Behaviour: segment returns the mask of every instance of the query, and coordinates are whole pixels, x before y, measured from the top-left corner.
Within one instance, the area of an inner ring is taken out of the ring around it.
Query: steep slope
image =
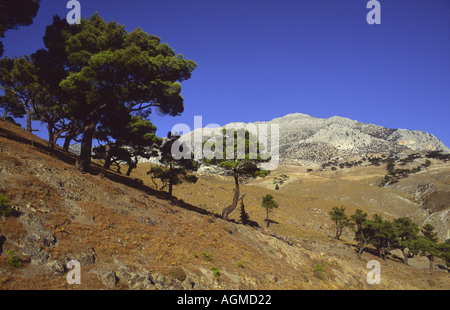
[[[366,283],[367,261],[376,257],[368,253],[361,260],[357,260],[351,243],[335,241],[326,234],[305,230],[301,235],[295,234],[289,235],[220,220],[214,211],[193,201],[191,205],[175,198],[169,199],[165,193],[156,191],[136,179],[123,176],[94,165],[91,174],[80,174],[73,166],[74,156],[57,149],[53,156],[48,155],[46,142],[8,123],[0,121],[0,193],[7,197],[18,211],[15,215],[0,219],[0,289],[70,289],[74,287],[66,282],[67,262],[73,258],[81,263],[81,284],[75,288],[86,289],[354,289],[380,289],[449,288],[449,277],[442,271],[426,271],[389,260],[383,263],[382,285],[372,286]],[[213,188],[209,191],[218,203],[221,183],[203,179],[200,183]],[[8,264],[12,249],[23,264],[19,269]],[[324,270],[318,275],[313,269],[320,264]]]

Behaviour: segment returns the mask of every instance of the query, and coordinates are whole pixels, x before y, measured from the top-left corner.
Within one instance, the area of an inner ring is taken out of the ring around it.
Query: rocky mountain
[[[336,159],[348,160],[361,158],[371,155],[375,156],[395,154],[399,155],[425,151],[441,151],[450,154],[450,149],[441,142],[438,138],[431,134],[422,131],[401,129],[392,129],[377,125],[363,123],[343,117],[335,116],[325,119],[313,117],[302,113],[294,113],[266,122],[255,122],[254,125],[265,124],[270,128],[270,124],[277,124],[279,128],[279,153],[281,161],[287,163],[298,163],[304,165],[314,165]],[[232,123],[222,127],[233,125],[248,125],[253,123]],[[203,130],[203,136],[208,135],[208,129],[197,129],[192,132]]]

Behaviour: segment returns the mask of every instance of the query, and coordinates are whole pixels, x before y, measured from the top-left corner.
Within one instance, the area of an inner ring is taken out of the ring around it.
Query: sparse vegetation
[[[16,255],[15,251],[13,250],[9,250],[8,249],[7,254],[10,255],[10,256],[8,260],[8,264],[13,267],[16,268],[20,268],[22,266],[22,262],[21,261]]]
[[[14,210],[11,205],[7,198],[1,194],[0,195],[0,216],[6,217],[12,214]]]
[[[342,207],[333,207],[331,211],[329,213],[331,217],[331,219],[335,224],[335,238],[339,240],[339,239],[342,234],[344,228],[349,227],[350,227],[352,223],[348,217],[345,213],[345,207],[341,206]]]
[[[177,146],[180,137],[169,133],[167,140],[163,143],[159,149],[161,154],[161,158],[160,161],[162,165],[152,166],[146,175],[150,175],[151,180],[158,190],[158,186],[154,179],[158,179],[162,182],[161,190],[168,186],[168,192],[171,197],[173,193],[173,186],[182,184],[183,182],[194,183],[198,181],[198,177],[191,173],[197,171],[199,165],[193,159],[193,154],[187,154],[186,158],[182,157],[177,159],[172,156],[172,146],[180,148],[180,145]]]
[[[342,227],[352,227],[355,232],[354,239],[358,242],[357,245],[358,258],[360,258],[365,249],[370,246],[374,247],[380,257],[385,260],[393,249],[400,249],[404,256],[404,263],[408,265],[408,259],[415,255],[426,256],[430,262],[430,270],[433,266],[434,257],[439,256],[448,263],[450,247],[449,239],[442,243],[438,243],[438,238],[433,226],[429,224],[424,225],[421,230],[411,219],[406,217],[394,219],[392,222],[384,219],[379,215],[375,213],[370,220],[367,214],[358,208],[349,219],[345,214],[345,207],[334,207],[329,213],[336,225],[335,236],[336,240],[340,235]]]
[[[220,278],[221,274],[219,269],[217,267],[213,266],[211,267],[211,271],[213,271],[213,274],[215,278]]]
[[[442,151],[430,151],[426,156],[427,158],[438,159],[443,161],[446,162],[450,160],[450,154],[443,153]]]
[[[234,180],[234,194],[232,204],[222,210],[222,218],[227,220],[230,213],[235,210],[240,199],[240,183],[242,179],[254,177],[265,177],[269,171],[259,169],[259,164],[270,160],[270,158],[263,159],[260,155],[263,151],[264,146],[260,144],[257,138],[248,131],[243,129],[230,131],[223,128],[222,135],[203,142],[203,147],[211,151],[211,155],[203,160],[205,164],[220,166],[230,173]],[[245,145],[244,154],[239,154],[238,147],[240,144]],[[232,151],[226,142],[230,140],[234,142]],[[216,149],[216,143],[222,144],[222,147]],[[220,148],[223,154],[216,154]],[[256,154],[250,153],[255,150]]]
[[[204,251],[203,250],[202,254],[206,261],[211,261],[212,259],[211,253]]]
[[[266,219],[267,227],[269,227],[269,213],[274,211],[272,210],[278,208],[278,203],[275,201],[273,196],[269,194],[267,194],[261,198],[263,199],[263,200],[261,204],[264,209],[265,207],[266,211]]]
[[[325,281],[327,278],[324,272],[323,268],[321,264],[316,264],[313,268],[313,273],[315,277],[323,281]]]
[[[390,157],[385,160],[387,163],[387,173],[384,177],[378,187],[383,187],[398,182],[400,179],[408,177],[411,174],[420,172],[424,168],[431,166],[431,161],[427,159],[425,162],[413,168],[395,168],[396,160]],[[416,159],[422,158],[422,156],[416,153],[417,154],[411,154],[404,158],[398,160],[399,164],[403,166],[408,163],[412,163]]]

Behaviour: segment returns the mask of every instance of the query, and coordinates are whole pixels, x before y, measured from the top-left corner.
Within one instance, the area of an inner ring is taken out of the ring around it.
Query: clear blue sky
[[[140,27],[148,33],[158,36],[186,58],[196,61],[198,65],[190,80],[183,82],[182,93],[185,99],[185,111],[181,117],[159,117],[155,114],[150,118],[158,128],[158,135],[163,136],[177,123],[185,123],[193,128],[194,115],[203,115],[203,125],[214,123],[265,121],[291,113],[301,112],[316,117],[326,118],[336,115],[393,128],[401,128],[426,131],[433,134],[450,147],[450,0],[381,0],[381,25],[369,25],[366,21],[366,0],[183,0],[80,0],[82,17],[88,17],[96,11],[106,20],[113,19],[130,30]],[[68,11],[65,0],[43,0],[33,25],[7,31],[3,42],[8,56],[29,54],[43,46],[42,37],[55,14],[65,17]]]

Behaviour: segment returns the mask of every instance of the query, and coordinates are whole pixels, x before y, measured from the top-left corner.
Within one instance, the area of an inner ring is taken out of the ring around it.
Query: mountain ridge
[[[228,126],[242,126],[266,124],[267,125],[277,124],[279,128],[279,152],[281,161],[287,163],[296,163],[308,166],[314,166],[333,159],[347,160],[365,157],[372,155],[377,156],[382,155],[389,156],[393,154],[410,154],[414,152],[441,151],[445,153],[450,153],[450,149],[434,135],[423,131],[398,128],[396,129],[368,123],[364,123],[341,116],[335,116],[328,118],[318,118],[302,113],[292,113],[284,116],[275,118],[269,121],[245,122],[232,122],[218,128],[224,128]],[[211,128],[198,128],[190,132],[182,135],[185,139],[201,129],[204,137],[210,135]],[[267,147],[271,147],[270,140]]]

